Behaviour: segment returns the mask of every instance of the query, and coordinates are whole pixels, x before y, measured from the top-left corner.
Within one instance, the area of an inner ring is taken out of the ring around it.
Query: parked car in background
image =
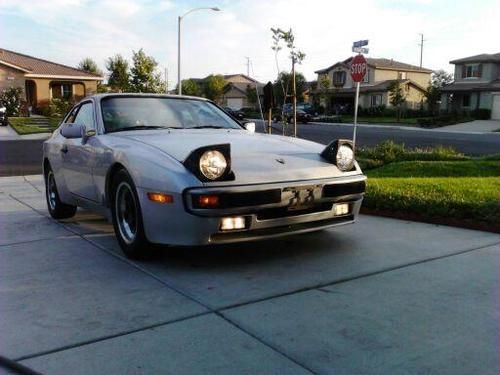
[[[0,104],[0,125],[3,126],[7,126],[8,122],[7,114],[6,112],[6,108]]]
[[[74,216],[78,206],[99,211],[111,218],[117,239],[124,253],[130,258],[142,258],[152,250],[151,243],[188,246],[215,244],[254,240],[312,231],[354,222],[359,212],[365,189],[365,177],[354,158],[352,141],[336,140],[327,146],[297,138],[255,133],[255,123],[248,123],[243,126],[209,100],[190,97],[148,94],[101,94],[85,98],[70,110],[59,127],[43,145],[43,165],[48,211],[53,218],[62,219]]]
[[[296,112],[297,116],[297,122],[304,123],[308,123],[312,118],[312,116],[304,111],[299,109],[298,108]],[[293,122],[293,108],[288,108],[287,106],[283,112],[283,114],[286,122],[290,123]],[[282,121],[282,115],[279,113],[273,116],[273,121],[277,122]]]

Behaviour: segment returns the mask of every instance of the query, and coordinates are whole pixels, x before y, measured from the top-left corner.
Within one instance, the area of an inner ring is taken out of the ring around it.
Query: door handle
[[[60,151],[63,153],[67,153],[68,152],[68,148],[67,145],[64,145],[62,146]]]

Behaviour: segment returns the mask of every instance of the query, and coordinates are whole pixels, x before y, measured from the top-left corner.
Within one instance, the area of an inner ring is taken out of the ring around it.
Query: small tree
[[[227,83],[222,75],[211,75],[206,78],[204,85],[204,95],[208,98],[216,102],[219,102],[223,95],[225,87]]]
[[[106,62],[106,68],[109,72],[108,85],[112,91],[119,92],[128,92],[130,89],[129,80],[130,82],[129,66],[127,60],[118,54],[113,57],[109,57]]]
[[[102,76],[103,72],[98,68],[97,64],[92,58],[88,57],[80,61],[79,66],[78,64],[78,69],[97,75]]]
[[[284,104],[293,102],[290,95],[284,96],[284,92],[288,92],[288,88],[292,87],[293,83],[293,77],[292,73],[286,72],[282,71],[284,72],[280,72],[277,78],[273,84],[274,92],[277,103],[282,103]],[[302,73],[297,72],[295,75],[296,85],[296,93],[298,101],[303,101],[304,95],[306,88],[306,80]],[[282,87],[286,87],[283,92]]]
[[[327,75],[321,75],[321,76],[318,83],[320,100],[320,104],[326,107],[326,103],[328,96],[328,91],[330,87],[331,83],[330,80]]]
[[[182,80],[182,92],[184,95],[197,96],[202,96],[202,91],[200,87],[197,82],[191,79],[186,79],[188,80]],[[176,90],[178,93],[178,86],[177,84]]]
[[[428,86],[424,95],[426,97],[429,109],[433,116],[437,111],[437,104],[441,98],[441,92],[443,87],[453,82],[453,76],[445,71],[444,70],[440,70],[432,73],[430,86]]]
[[[255,86],[248,84],[246,88],[246,96],[249,103],[251,104],[255,107],[256,104],[258,99],[256,90]]]
[[[3,91],[0,96],[0,105],[5,106],[7,116],[18,116],[20,111],[21,101],[22,89],[17,87],[11,87],[4,90]]]
[[[401,86],[401,82],[400,80],[396,80],[391,83],[388,88],[389,89],[390,103],[396,108],[397,116],[397,121],[399,122],[401,118],[401,113],[402,107],[406,101],[406,96]]]
[[[142,48],[137,52],[133,51],[133,65],[131,69],[130,81],[130,85],[133,91],[137,92],[152,93],[164,93],[166,88],[166,83],[162,80],[161,75],[156,69],[158,64],[154,58],[146,55]]]

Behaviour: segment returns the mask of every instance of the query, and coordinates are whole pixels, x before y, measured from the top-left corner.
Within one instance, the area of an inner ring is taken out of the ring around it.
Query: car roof
[[[97,100],[100,100],[111,97],[153,97],[162,98],[183,99],[187,99],[205,101],[211,101],[205,98],[192,96],[182,95],[165,94],[147,93],[102,93],[100,94],[96,94],[85,98],[85,99],[94,98]]]

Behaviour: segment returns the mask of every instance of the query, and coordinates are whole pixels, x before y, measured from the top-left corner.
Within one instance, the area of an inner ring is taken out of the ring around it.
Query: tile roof
[[[97,75],[71,67],[41,59],[15,52],[0,48],[0,63],[3,62],[11,66],[24,71],[28,74],[56,76],[67,76],[85,78],[95,78],[97,81],[103,78]]]
[[[450,64],[470,63],[489,62],[500,62],[500,53],[497,53],[493,54],[481,54],[473,56],[463,58],[450,61]]]
[[[489,82],[455,82],[442,88],[440,91],[449,93],[456,92],[480,91],[500,91],[500,79]]]
[[[401,70],[406,71],[415,71],[428,73],[432,73],[432,70],[425,68],[421,68],[417,66],[397,61],[392,59],[382,58],[373,58],[367,57],[366,60],[369,66],[381,69]],[[352,58],[351,56],[347,59],[336,63],[327,68],[318,70],[314,73],[324,73],[328,71],[337,66],[348,66]]]
[[[360,87],[360,92],[363,93],[379,92],[388,91],[390,86],[394,82],[407,83],[422,91],[425,91],[425,89],[410,79],[404,80],[386,80],[378,82],[374,84],[362,84]],[[350,88],[332,88],[328,89],[328,92],[340,94],[351,94],[355,93],[355,87]],[[312,92],[317,93],[320,91],[317,89]]]

